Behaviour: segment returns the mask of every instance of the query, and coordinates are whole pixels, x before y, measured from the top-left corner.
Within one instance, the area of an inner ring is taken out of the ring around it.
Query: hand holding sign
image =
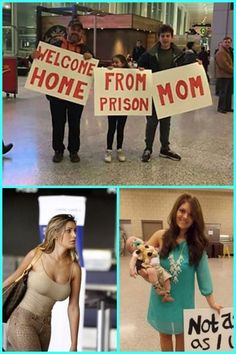
[[[92,54],[88,52],[87,52],[83,54],[83,58],[86,60],[88,60],[92,58]]]
[[[219,315],[222,308],[223,310],[223,306],[220,305],[216,303],[214,304],[210,307],[218,312],[218,313]]]

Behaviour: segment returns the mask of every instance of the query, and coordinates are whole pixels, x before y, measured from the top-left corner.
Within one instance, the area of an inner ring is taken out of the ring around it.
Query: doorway
[[[143,240],[146,241],[157,231],[161,229],[163,229],[163,221],[159,220],[141,220],[142,224]]]

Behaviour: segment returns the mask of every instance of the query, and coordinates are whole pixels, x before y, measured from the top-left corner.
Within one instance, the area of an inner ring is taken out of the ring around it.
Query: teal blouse
[[[209,270],[207,253],[204,252],[198,266],[189,266],[189,255],[188,246],[186,241],[183,241],[171,251],[168,257],[160,260],[161,266],[167,270],[172,275],[171,282],[171,295],[174,299],[174,301],[169,303],[163,303],[161,296],[157,295],[156,291],[152,287],[147,318],[150,325],[163,334],[178,334],[183,333],[183,309],[191,309],[195,307],[195,303],[194,299],[195,295],[195,272],[196,274],[199,288],[202,295],[205,296],[210,295],[213,291],[211,278]]]

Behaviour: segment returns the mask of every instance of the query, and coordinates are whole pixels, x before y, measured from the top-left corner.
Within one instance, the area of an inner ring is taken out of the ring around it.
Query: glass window
[[[181,34],[181,19],[182,13],[180,8],[178,8],[177,13],[177,27],[176,34]]]

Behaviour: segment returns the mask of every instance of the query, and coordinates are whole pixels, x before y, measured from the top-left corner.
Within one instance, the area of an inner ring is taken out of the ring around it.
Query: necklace
[[[182,271],[181,266],[184,260],[184,258],[182,254],[186,244],[187,243],[183,242],[183,245],[179,256],[177,260],[175,260],[173,254],[170,254],[168,257],[168,259],[170,263],[170,274],[171,272],[173,282],[176,283],[180,280],[178,280],[178,276]]]

